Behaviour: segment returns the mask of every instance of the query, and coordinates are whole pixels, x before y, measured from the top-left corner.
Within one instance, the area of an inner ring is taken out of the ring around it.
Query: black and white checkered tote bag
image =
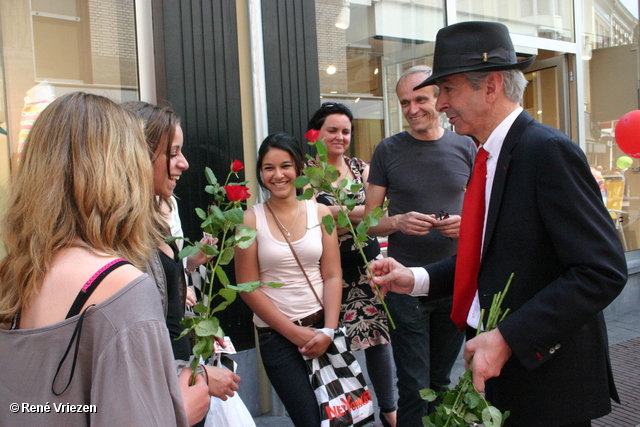
[[[322,420],[321,427],[362,426],[374,420],[374,411],[372,398],[361,370],[360,366],[352,353],[347,349],[345,328],[341,327],[334,335],[334,340],[323,355],[315,359],[305,358],[310,380],[320,407]]]

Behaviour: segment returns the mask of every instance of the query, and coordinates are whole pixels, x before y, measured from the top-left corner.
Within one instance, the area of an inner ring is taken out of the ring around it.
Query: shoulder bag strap
[[[283,236],[285,240],[289,246],[293,255],[302,271],[302,272],[306,279],[315,297],[323,309],[325,308],[322,302],[314,288],[305,270],[290,241],[284,232],[281,227],[278,227]],[[274,218],[275,220],[275,215],[272,209],[266,201],[264,204],[268,209]]]

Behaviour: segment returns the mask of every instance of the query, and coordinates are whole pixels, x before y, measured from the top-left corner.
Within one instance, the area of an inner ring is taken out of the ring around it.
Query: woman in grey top
[[[141,271],[159,240],[162,220],[154,206],[151,167],[140,120],[104,97],[81,93],[72,93],[55,100],[37,119],[26,141],[20,164],[12,178],[12,186],[4,217],[0,222],[6,255],[0,262],[0,405],[0,426],[20,425],[109,426],[118,425],[185,426],[202,418],[206,410],[208,388],[201,376],[193,387],[188,386],[189,372],[177,377],[158,293],[153,282]]]

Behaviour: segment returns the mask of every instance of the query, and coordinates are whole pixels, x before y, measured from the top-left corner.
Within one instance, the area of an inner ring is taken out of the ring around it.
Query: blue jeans
[[[388,293],[386,297],[386,302],[397,328],[391,330],[392,345],[398,380],[398,427],[422,426],[422,417],[428,413],[428,403],[420,398],[419,390],[429,388],[438,391],[450,383],[450,374],[464,339],[464,334],[458,330],[450,318],[452,297],[422,303],[418,297]]]
[[[258,331],[261,356],[266,373],[273,387],[282,401],[292,421],[296,427],[318,427],[321,422],[319,406],[310,383],[305,362],[296,345],[280,334],[274,331]]]

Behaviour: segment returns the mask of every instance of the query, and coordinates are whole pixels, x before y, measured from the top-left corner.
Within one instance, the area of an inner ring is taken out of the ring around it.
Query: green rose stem
[[[318,139],[314,142],[308,142],[316,147],[321,167],[310,166],[305,168],[302,175],[294,180],[294,186],[301,188],[311,185],[298,199],[312,199],[315,190],[330,192],[339,203],[339,211],[337,222],[343,228],[348,228],[364,261],[369,277],[374,277],[370,264],[363,250],[363,243],[368,239],[367,232],[370,227],[377,225],[379,220],[385,214],[388,204],[387,200],[382,207],[376,207],[372,213],[367,214],[355,229],[348,215],[349,211],[353,210],[356,204],[355,200],[349,197],[344,190],[348,185],[351,193],[356,194],[363,185],[350,183],[348,179],[342,179],[336,188],[331,184],[339,178],[339,174],[335,167],[327,163],[328,158],[326,146],[322,140]],[[395,329],[395,324],[384,300],[381,295],[378,285],[374,283],[376,291],[385,311],[391,327]],[[322,223],[330,235],[337,223],[330,214],[322,218]],[[306,155],[310,159],[314,160],[310,155]]]
[[[437,393],[430,389],[424,389],[419,392],[423,399],[431,402],[440,396],[441,400],[435,412],[423,418],[423,426],[428,427],[458,427],[467,426],[472,423],[483,422],[485,427],[501,427],[509,414],[509,410],[503,414],[496,408],[490,405],[481,393],[476,390],[472,378],[472,360],[468,368],[454,389],[445,388],[442,392]],[[511,284],[514,274],[512,273],[503,291],[494,295],[485,328],[482,327],[485,311],[481,309],[481,314],[477,329],[476,336],[486,331],[490,331],[496,328],[499,322],[505,318],[510,310],[502,311],[502,304]]]
[[[356,246],[364,261],[369,277],[373,278],[374,275],[363,249],[362,242],[356,239]],[[378,296],[382,304],[388,318],[391,327],[394,329],[396,328],[395,324],[391,316],[385,301],[384,300],[381,295],[380,290],[378,285],[374,283],[375,288]],[[351,221],[349,220],[347,225],[351,234],[355,237],[357,235],[355,230]],[[340,202],[340,208],[343,213],[348,217],[348,209],[344,202]],[[334,198],[336,195],[334,192]],[[368,231],[369,227],[366,227]],[[366,230],[364,232],[366,235]]]

